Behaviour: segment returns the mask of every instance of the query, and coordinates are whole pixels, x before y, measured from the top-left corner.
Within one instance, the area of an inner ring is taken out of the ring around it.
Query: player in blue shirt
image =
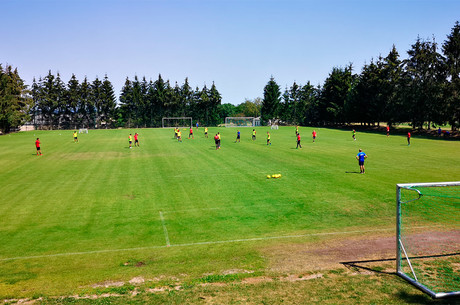
[[[238,142],[240,142],[240,134],[241,136],[239,129],[237,132],[237,137],[235,141],[235,143]]]
[[[360,174],[364,174],[365,171],[364,164],[365,159],[368,157],[362,150],[363,149],[359,149],[359,153],[357,154],[356,158],[359,162],[360,172]]]

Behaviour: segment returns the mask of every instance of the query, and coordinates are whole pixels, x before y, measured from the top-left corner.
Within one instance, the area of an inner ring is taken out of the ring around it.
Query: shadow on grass
[[[373,268],[365,266],[361,264],[379,262],[396,261],[396,258],[390,258],[388,259],[382,259],[366,260],[356,261],[340,262],[340,264],[342,264],[346,267],[350,269],[351,268],[356,268],[383,274],[395,274],[396,276],[396,272],[392,272],[382,271],[379,267]],[[453,252],[455,253],[450,253],[434,255],[416,256],[412,256],[408,258],[410,259],[418,259],[433,258],[442,257],[459,256],[460,252]]]
[[[364,266],[361,264],[379,262],[396,261],[396,259],[395,258],[391,258],[389,259],[382,259],[368,260],[354,261],[344,262],[340,262],[340,264],[342,264],[349,269],[354,268],[365,270],[377,273],[384,274],[389,274],[396,275],[396,273],[394,272],[389,272],[381,270],[379,267],[372,268],[370,267]]]
[[[350,174],[360,174],[360,172],[356,171],[345,171],[345,173]]]
[[[433,299],[426,294],[413,293],[409,293],[405,291],[400,291],[397,295],[398,298],[403,299],[405,303],[410,304],[460,304],[460,296],[452,296],[441,299]],[[357,261],[339,262],[349,269],[354,268],[373,272],[378,274],[382,274],[393,275],[398,276],[396,272],[385,271],[381,266],[371,267],[362,265],[367,263],[384,262],[396,262],[396,258],[391,258],[389,259],[383,259],[365,260]],[[417,259],[430,258],[443,257],[456,256],[460,255],[460,252],[455,252],[453,253],[434,255],[419,256],[409,257],[411,259]]]

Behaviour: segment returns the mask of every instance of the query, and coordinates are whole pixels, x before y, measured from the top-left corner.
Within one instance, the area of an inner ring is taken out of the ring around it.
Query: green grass
[[[164,277],[165,281],[178,277],[186,281],[202,279],[212,273],[219,278],[224,270],[237,269],[268,273],[270,262],[262,252],[267,246],[288,243],[313,243],[328,239],[317,234],[351,231],[393,230],[395,220],[395,183],[449,181],[460,180],[460,142],[412,137],[412,146],[407,146],[405,137],[358,132],[356,141],[352,140],[351,131],[317,128],[318,135],[316,143],[311,142],[312,128],[300,127],[303,149],[295,149],[294,128],[283,127],[271,131],[272,146],[265,145],[266,128],[260,127],[257,141],[251,141],[251,129],[242,128],[242,143],[234,143],[236,128],[209,128],[210,138],[205,140],[201,127],[192,141],[186,138],[188,133],[184,130],[182,144],[173,139],[173,129],[110,130],[90,130],[89,134],[79,135],[80,144],[73,143],[72,131],[37,131],[0,136],[0,220],[0,298],[65,295],[82,292],[93,284],[108,281],[126,281],[135,276],[150,278]],[[355,157],[360,147],[368,156],[365,175],[360,175]],[[139,132],[141,147],[129,149],[127,141],[129,133]],[[222,135],[222,149],[216,151],[212,137],[218,130]],[[41,138],[43,156],[35,156],[34,139]],[[267,179],[266,175],[282,173],[281,179]]]

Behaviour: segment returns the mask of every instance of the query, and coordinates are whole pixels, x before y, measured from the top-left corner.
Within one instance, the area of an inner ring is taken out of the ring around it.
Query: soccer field
[[[295,244],[310,247],[337,239],[360,236],[395,235],[395,187],[396,183],[451,181],[460,181],[460,142],[413,137],[411,145],[407,146],[406,137],[360,132],[354,142],[351,131],[317,128],[317,139],[313,144],[311,134],[314,128],[301,127],[302,149],[296,149],[295,128],[282,126],[278,131],[260,126],[255,142],[251,140],[252,128],[241,128],[241,143],[235,143],[237,128],[209,128],[209,138],[204,138],[204,128],[195,129],[195,139],[188,139],[188,130],[182,130],[182,143],[175,140],[171,129],[93,130],[79,136],[79,143],[74,143],[71,131],[34,131],[8,135],[0,137],[0,193],[0,299],[41,295],[68,295],[80,292],[94,284],[109,281],[127,281],[136,276],[161,279],[176,277],[183,279],[199,278],[207,274],[221,274],[226,270],[242,270],[264,274],[272,269],[273,261],[266,256],[269,249]],[[367,154],[365,175],[361,175],[355,157],[360,147]],[[128,134],[139,133],[140,147],[128,148]],[[222,134],[221,149],[216,151],[213,136],[218,132]],[[34,142],[39,136],[43,156],[36,156]],[[266,146],[266,131],[271,133],[272,145]],[[271,174],[282,174],[280,179],[266,179]]]

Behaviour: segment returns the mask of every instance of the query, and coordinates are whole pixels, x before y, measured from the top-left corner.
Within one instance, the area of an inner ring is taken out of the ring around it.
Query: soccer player
[[[256,132],[254,128],[252,134],[252,139],[253,141],[256,140]]]
[[[174,136],[177,140],[178,136],[178,130],[175,126],[174,131]]]
[[[193,140],[194,139],[193,130],[193,129],[194,128],[190,127],[189,135],[188,139],[190,139],[191,136]]]
[[[407,134],[407,138],[408,146],[410,145],[411,134],[409,131]]]
[[[196,125],[196,129],[200,128],[199,127],[199,122],[197,120]]]
[[[133,138],[131,133],[129,136],[129,148],[132,148],[132,140]]]
[[[38,137],[35,142],[36,149],[37,153],[37,157],[38,156],[42,155],[40,145],[40,141]]]
[[[365,170],[364,165],[364,161],[367,157],[367,155],[361,150],[363,149],[359,149],[359,153],[357,154],[356,158],[359,162],[360,172],[360,174],[364,174]]]
[[[220,132],[217,133],[218,139],[218,149],[222,148],[221,147],[221,136]]]
[[[181,133],[180,129],[178,127],[177,132],[177,136],[178,142],[182,142]]]
[[[271,136],[270,138],[270,134],[267,130],[267,145],[271,145],[271,141],[270,140]]]
[[[301,143],[300,145],[301,138],[300,133],[297,133],[297,144],[296,149],[300,148],[298,147],[302,148]]]
[[[138,134],[139,133],[135,133],[134,138],[134,142],[135,140],[134,145],[135,146],[139,147]]]
[[[216,150],[219,149],[219,137],[217,133],[214,137],[216,148]]]
[[[296,130],[295,128],[296,137],[299,133],[299,126],[296,125]]]
[[[314,129],[312,133],[313,141],[314,142],[315,142],[316,136],[317,134],[315,130]]]
[[[235,142],[236,144],[236,142],[240,142],[240,131],[238,130],[237,132],[237,136]]]
[[[387,125],[386,129],[387,135],[387,137],[389,137],[390,129],[391,128]]]
[[[353,129],[352,133],[352,137],[356,142],[356,133],[355,129]]]
[[[73,133],[74,143],[78,143],[78,136],[77,131],[74,131]]]
[[[208,138],[208,129],[206,126],[204,131],[205,135],[205,138]]]

